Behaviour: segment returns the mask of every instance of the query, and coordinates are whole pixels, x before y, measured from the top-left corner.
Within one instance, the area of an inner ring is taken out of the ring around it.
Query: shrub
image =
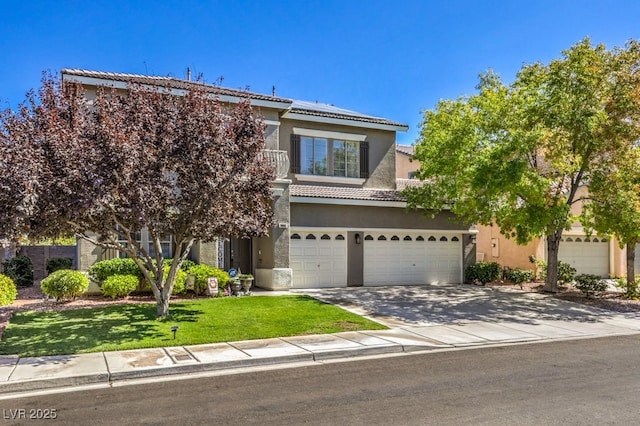
[[[174,286],[171,294],[173,295],[186,293],[186,289],[187,273],[182,270],[178,270],[174,284]],[[151,284],[143,278],[140,280],[140,284],[137,291],[147,293],[152,291],[150,286]],[[165,280],[169,273],[169,268],[164,268],[164,274]],[[153,273],[152,276],[153,279]]]
[[[569,264],[558,260],[558,284],[561,285],[570,283],[574,281],[576,272],[578,271]]]
[[[505,278],[515,284],[519,284],[522,289],[522,284],[526,282],[530,282],[534,280],[535,276],[533,271],[529,270],[523,270],[518,268],[510,269],[505,268]]]
[[[17,293],[17,288],[14,282],[10,277],[6,275],[0,274],[0,306],[10,305],[12,303],[16,300],[18,292]]]
[[[588,297],[594,294],[606,291],[607,285],[605,281],[600,277],[596,275],[586,274],[582,274],[575,276],[576,284],[575,286]]]
[[[193,266],[188,269],[188,274],[194,276],[194,290],[198,295],[206,294],[208,290],[208,278],[217,278],[218,282],[218,288],[224,288],[229,280],[229,276],[227,272],[209,265],[203,264],[199,264]]]
[[[87,290],[89,283],[89,279],[81,272],[67,269],[63,269],[54,272],[40,282],[43,293],[58,300],[69,298],[74,299],[79,295]]]
[[[134,275],[128,275],[116,274],[108,277],[102,284],[101,291],[104,296],[114,298],[127,296],[138,288],[139,281],[140,281],[138,277]]]
[[[46,268],[47,274],[51,274],[51,273],[61,269],[71,269],[73,261],[73,259],[66,257],[54,257],[48,259],[46,263]]]
[[[529,257],[529,261],[534,264],[535,264],[536,268],[536,274],[537,274],[535,278],[544,281],[546,280],[547,266],[547,262],[543,260],[539,259],[537,259],[534,255],[530,255]]]
[[[502,269],[500,265],[495,262],[480,262],[469,266],[465,270],[465,275],[470,282],[478,281],[484,284],[495,281],[499,279],[502,273]]]
[[[181,265],[181,270],[188,272],[188,270],[197,264],[193,261],[188,259],[185,259]],[[168,259],[164,259],[163,264],[164,268],[166,269],[171,267],[171,262],[172,264],[173,260],[174,259],[170,258]]]
[[[97,262],[88,269],[89,276],[101,285],[107,278],[113,275],[133,275],[139,278],[138,279],[142,278],[142,274],[135,262],[130,258],[115,258]]]
[[[4,274],[10,277],[18,287],[27,287],[33,285],[33,265],[31,259],[26,256],[22,255],[3,261],[3,266]]]

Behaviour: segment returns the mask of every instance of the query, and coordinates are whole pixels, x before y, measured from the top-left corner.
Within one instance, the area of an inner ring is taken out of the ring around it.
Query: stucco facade
[[[408,130],[405,124],[328,105],[287,99],[211,86],[206,86],[221,102],[231,104],[247,96],[264,120],[266,127],[266,154],[276,168],[278,176],[272,185],[274,225],[267,236],[247,240],[227,239],[218,243],[194,244],[190,258],[227,269],[232,267],[255,274],[255,284],[266,289],[283,289],[314,286],[349,286],[368,285],[368,281],[393,284],[395,276],[403,276],[405,285],[446,280],[461,280],[464,266],[475,260],[474,231],[445,211],[432,220],[418,212],[407,211],[396,185],[397,165],[396,132]],[[101,84],[114,86],[124,91],[131,81],[152,85],[161,84],[179,95],[194,83],[177,79],[75,70],[63,70],[63,79],[94,87]],[[118,255],[80,242],[79,247],[79,268],[84,269],[96,261]],[[412,254],[411,246],[425,255],[403,266],[389,259],[394,256],[393,246]],[[379,267],[383,261],[382,278],[371,272],[371,267]],[[382,256],[381,261],[374,261],[372,256]],[[387,248],[385,240],[393,241]]]

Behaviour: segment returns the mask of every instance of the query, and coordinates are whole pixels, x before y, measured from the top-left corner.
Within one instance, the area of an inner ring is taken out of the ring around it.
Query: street
[[[49,420],[61,424],[250,424],[273,425],[308,424],[385,424],[407,425],[444,424],[564,424],[637,424],[640,413],[640,370],[638,366],[640,335],[627,336],[425,353],[288,368],[220,376],[158,382],[0,400],[0,424],[46,424]],[[45,413],[56,415],[54,420],[44,419]]]

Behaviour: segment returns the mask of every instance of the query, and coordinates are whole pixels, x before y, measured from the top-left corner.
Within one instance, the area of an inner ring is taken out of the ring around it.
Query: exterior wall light
[[[358,233],[356,233],[355,236],[355,242],[357,245],[361,244],[361,235]]]

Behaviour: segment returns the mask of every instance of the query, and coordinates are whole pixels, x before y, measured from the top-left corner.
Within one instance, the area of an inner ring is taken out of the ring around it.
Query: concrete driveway
[[[462,284],[435,284],[414,286],[362,287],[303,290],[293,290],[297,293],[304,293],[354,312],[368,317],[391,327],[463,324],[473,322],[527,324],[537,324],[548,321],[581,322],[598,322],[618,315],[612,312],[570,302],[558,300],[542,294],[521,292],[509,289],[503,289]]]

